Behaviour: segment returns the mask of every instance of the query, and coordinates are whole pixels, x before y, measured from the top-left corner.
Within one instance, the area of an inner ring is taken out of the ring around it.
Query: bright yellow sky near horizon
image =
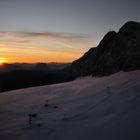
[[[84,52],[86,52],[89,48],[93,47],[94,43],[91,43],[89,39],[85,36],[74,35],[70,34],[47,33],[23,33],[1,32],[0,35],[0,63],[5,63],[3,62],[10,63],[17,63],[15,62],[22,63],[31,63],[42,62],[46,63],[51,62],[62,62],[60,63],[67,62],[71,62],[77,59],[82,56]]]

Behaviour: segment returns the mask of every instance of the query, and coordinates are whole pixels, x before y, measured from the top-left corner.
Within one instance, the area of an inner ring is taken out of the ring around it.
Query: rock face
[[[116,31],[111,31],[107,33],[96,48],[92,48],[87,52],[80,58],[72,63],[71,67],[71,71],[72,75],[79,76],[84,76],[88,75],[99,76],[109,75],[122,70],[126,71],[140,69],[140,23],[132,21],[128,22],[122,26],[118,33],[114,32]]]

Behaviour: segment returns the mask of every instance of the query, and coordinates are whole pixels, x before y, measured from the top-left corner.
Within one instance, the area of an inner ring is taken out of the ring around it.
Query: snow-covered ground
[[[120,72],[110,76],[106,77],[97,78],[90,77],[80,78],[72,82],[64,83],[60,84],[29,88],[6,92],[0,93],[0,140],[140,140],[140,69],[139,71],[125,72]],[[30,113],[37,113],[37,117],[32,120],[33,125],[29,126],[28,121],[29,120],[28,115]],[[45,107],[46,100],[49,100],[49,106]],[[59,108],[54,108],[55,105]]]

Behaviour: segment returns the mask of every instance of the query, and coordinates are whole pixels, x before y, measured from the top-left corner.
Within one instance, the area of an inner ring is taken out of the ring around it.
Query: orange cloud
[[[76,59],[80,57],[84,52],[90,48],[89,44],[90,44],[89,40],[88,40],[82,36],[78,35],[66,34],[46,33],[7,33],[1,32],[0,35],[0,57],[7,58],[8,62],[12,63],[17,62],[26,62],[30,63],[39,62],[71,62]]]

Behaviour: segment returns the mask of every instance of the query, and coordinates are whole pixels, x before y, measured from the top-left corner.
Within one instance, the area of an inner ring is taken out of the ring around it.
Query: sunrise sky
[[[1,0],[0,3],[0,63],[6,62],[10,63],[17,62],[26,62],[30,63],[39,62],[71,62],[79,57],[90,48],[96,46],[104,35],[110,30],[117,30],[126,22],[132,20],[140,22],[139,8],[140,9],[140,0]]]

